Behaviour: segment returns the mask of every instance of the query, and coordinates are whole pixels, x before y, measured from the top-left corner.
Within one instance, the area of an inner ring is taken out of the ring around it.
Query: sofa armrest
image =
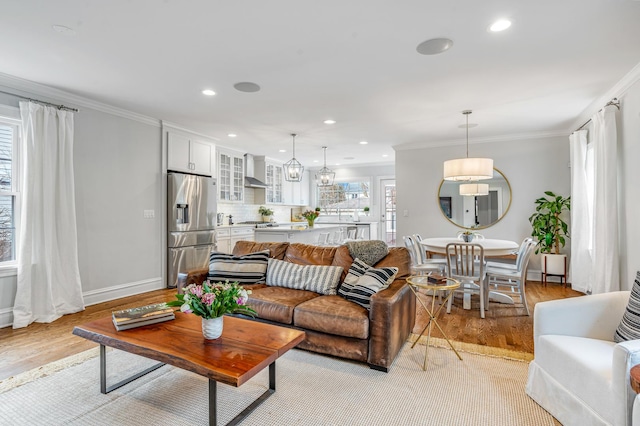
[[[193,283],[198,284],[202,284],[207,277],[209,271],[207,267],[199,269],[183,272],[178,273],[178,282],[177,286],[179,295],[183,293],[183,288]]]
[[[534,312],[534,349],[537,345],[538,337],[542,335],[564,335],[593,338],[603,340],[612,341],[616,329],[623,315],[627,305],[630,293],[629,291],[622,291],[544,302],[536,304]]]
[[[632,416],[634,401],[636,397],[636,392],[631,388],[630,381],[630,369],[634,366],[640,363],[640,340],[634,340],[630,341],[622,342],[614,346],[612,372],[612,390],[615,396],[614,400],[621,404],[620,409],[616,411],[622,415],[626,414],[628,417],[618,419],[618,424],[632,424]]]
[[[416,299],[404,279],[395,280],[388,288],[373,295],[371,299],[369,316],[370,328],[370,334],[368,362],[371,367],[385,371],[389,368],[413,329],[415,323],[416,309]]]

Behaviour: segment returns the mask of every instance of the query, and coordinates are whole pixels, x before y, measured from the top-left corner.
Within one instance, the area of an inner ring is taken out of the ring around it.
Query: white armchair
[[[618,425],[631,426],[634,400],[636,396],[629,383],[629,369],[640,362],[640,339],[616,344],[613,340],[614,333],[625,311],[630,295],[629,290],[539,303],[534,308],[534,360],[530,363],[526,393],[564,425]],[[636,407],[636,412],[640,413],[640,407]],[[640,425],[640,419],[635,419],[636,423]]]

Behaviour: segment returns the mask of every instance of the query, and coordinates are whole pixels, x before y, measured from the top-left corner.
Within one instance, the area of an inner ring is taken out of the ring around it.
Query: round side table
[[[456,354],[461,361],[461,356],[451,343],[448,337],[437,321],[437,317],[452,295],[454,290],[460,287],[460,282],[452,278],[446,278],[442,281],[436,281],[432,276],[431,281],[428,275],[409,276],[406,281],[416,297],[416,299],[429,316],[429,320],[412,346],[412,349],[428,328],[427,340],[423,370],[426,370],[428,362],[428,351],[433,324],[439,329],[451,348]],[[417,289],[424,289],[432,292],[431,310],[418,296]],[[444,290],[447,294],[440,304],[436,312],[436,292]]]

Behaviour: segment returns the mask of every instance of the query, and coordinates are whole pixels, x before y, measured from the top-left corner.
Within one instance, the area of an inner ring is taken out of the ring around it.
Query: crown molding
[[[611,101],[614,98],[621,100],[624,96],[640,79],[640,63],[638,63],[610,89],[590,104],[582,112],[571,127],[571,132],[577,129],[591,118],[594,114],[605,106],[607,102]]]
[[[534,139],[543,139],[559,137],[568,137],[571,131],[567,130],[568,131],[546,132],[541,132],[514,134],[496,136],[481,138],[474,138],[473,142],[469,142],[470,145],[503,142],[513,142],[526,141]],[[455,139],[451,140],[444,140],[428,142],[419,142],[391,146],[396,151],[401,151],[425,148],[429,148],[466,145],[466,139]]]
[[[35,95],[45,97],[57,103],[69,103],[76,107],[81,107],[91,109],[136,121],[156,127],[160,127],[161,123],[159,119],[154,118],[83,97],[38,83],[2,73],[0,73],[0,85],[12,90],[25,93],[15,93],[19,96],[25,96],[33,98]]]
[[[168,130],[172,130],[177,131],[181,133],[185,133],[203,138],[213,142],[219,142],[221,139],[200,133],[184,127],[180,125],[164,120],[162,120],[161,125],[164,131]]]

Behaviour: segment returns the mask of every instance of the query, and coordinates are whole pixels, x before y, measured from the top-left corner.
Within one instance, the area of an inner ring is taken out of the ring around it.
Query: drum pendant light
[[[491,179],[493,176],[493,160],[489,158],[469,158],[468,154],[469,136],[468,138],[469,127],[468,118],[472,111],[466,110],[462,112],[466,117],[466,158],[448,160],[444,162],[444,180],[455,181],[476,181],[486,179]]]
[[[333,186],[335,177],[335,172],[334,172],[326,167],[326,151],[327,147],[323,145],[324,155],[324,167],[317,172],[315,176],[316,182],[317,182],[317,186],[322,187]]]
[[[301,164],[295,157],[295,140],[296,134],[290,134],[293,138],[293,158],[287,162],[283,164],[284,176],[286,181],[294,182],[298,182],[302,181],[304,168]]]
[[[460,184],[459,189],[459,194],[463,196],[484,196],[488,195],[489,191],[489,185],[480,183],[469,183],[465,184]]]

